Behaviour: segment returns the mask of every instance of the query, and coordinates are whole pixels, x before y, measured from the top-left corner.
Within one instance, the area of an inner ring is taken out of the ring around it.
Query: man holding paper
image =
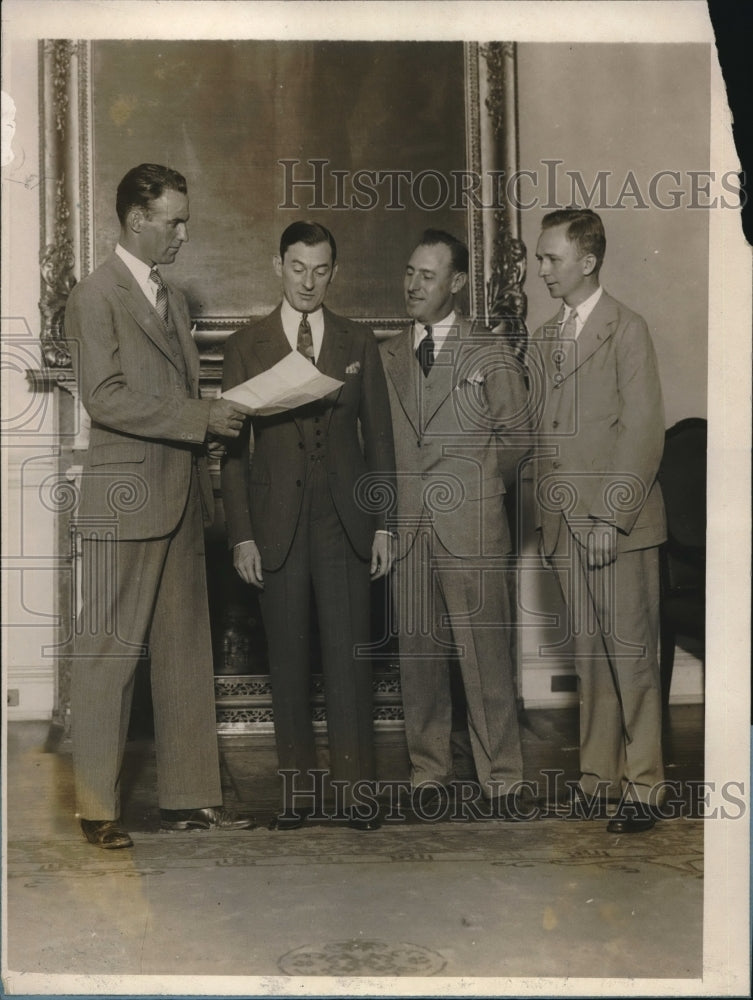
[[[66,308],[65,329],[83,405],[91,420],[88,450],[84,460],[75,530],[81,541],[82,607],[74,639],[71,678],[73,758],[78,813],[85,838],[105,850],[132,847],[131,837],[120,825],[120,779],[138,659],[149,654],[162,827],[167,830],[248,828],[252,819],[236,817],[223,808],[216,728],[213,667],[204,550],[204,526],[213,519],[214,504],[206,457],[208,447],[237,435],[244,421],[241,409],[226,400],[201,400],[199,392],[199,355],[191,336],[188,305],[182,293],[164,279],[160,268],[171,264],[188,238],[189,204],[185,177],[169,167],[147,163],[130,169],[118,186],[115,206],[121,229],[116,250],[72,289]]]
[[[394,475],[394,454],[388,394],[376,341],[370,330],[330,312],[322,303],[336,272],[336,245],[331,233],[318,223],[295,222],[284,231],[273,266],[282,283],[283,301],[267,318],[239,330],[226,342],[223,382],[225,392],[268,371],[297,351],[320,373],[342,383],[323,398],[279,413],[255,414],[229,448],[223,465],[222,484],[230,545],[240,578],[261,589],[260,604],[267,637],[279,768],[285,772],[283,811],[276,823],[281,830],[300,826],[310,809],[301,808],[295,794],[313,789],[316,760],[309,696],[310,593],[313,585],[321,640],[332,777],[343,782],[345,806],[352,805],[354,784],[375,777],[372,725],[372,682],[370,661],[357,655],[357,646],[369,643],[369,582],[387,574],[392,563],[391,538],[384,528],[384,516],[368,511],[369,484],[389,483]],[[374,829],[377,822],[350,812],[350,824],[358,829]]]

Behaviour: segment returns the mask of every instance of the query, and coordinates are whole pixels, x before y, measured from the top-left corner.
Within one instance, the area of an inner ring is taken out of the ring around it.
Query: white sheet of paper
[[[340,388],[344,383],[322,373],[297,351],[292,351],[270,369],[222,393],[223,398],[229,399],[251,414],[269,415],[296,408],[321,398]]]

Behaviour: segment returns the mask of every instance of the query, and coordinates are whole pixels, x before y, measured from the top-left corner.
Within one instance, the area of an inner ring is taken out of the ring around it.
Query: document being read
[[[340,388],[344,383],[322,373],[298,351],[292,351],[273,367],[250,379],[222,393],[222,397],[233,402],[250,413],[261,415],[269,415],[296,408],[319,399]]]

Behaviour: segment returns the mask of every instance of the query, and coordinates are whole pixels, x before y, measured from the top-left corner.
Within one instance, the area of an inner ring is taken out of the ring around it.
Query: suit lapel
[[[341,380],[348,358],[350,347],[350,339],[347,332],[339,323],[334,315],[324,307],[324,328],[322,345],[316,366],[320,372]]]
[[[254,350],[260,363],[259,371],[264,371],[274,366],[284,357],[291,352],[291,348],[283,329],[281,318],[281,307],[279,306],[263,322],[254,327]]]
[[[317,369],[324,374],[342,381],[350,350],[350,338],[348,333],[338,321],[336,316],[323,306],[324,326],[322,345],[316,365]],[[330,404],[328,408],[327,429],[334,413],[343,385],[337,391],[326,396],[322,402]]]
[[[417,363],[412,348],[412,325],[388,342],[384,359],[384,366],[387,376],[393,383],[397,397],[406,416],[417,434],[421,434],[417,400],[412,366]]]
[[[109,259],[114,275],[116,293],[124,307],[149,338],[162,353],[169,362],[175,367],[174,361],[170,354],[166,338],[167,334],[160,318],[149,302],[130,271],[117,255],[113,254]]]
[[[429,424],[441,407],[456,388],[459,375],[463,370],[461,362],[461,355],[467,348],[467,339],[470,332],[470,325],[464,320],[458,319],[455,324],[437,356],[432,376],[435,381],[436,394],[431,409],[426,412],[425,427]]]
[[[198,398],[199,392],[200,361],[198,351],[190,331],[190,318],[185,312],[184,308],[175,295],[172,289],[168,284],[168,298],[170,314],[172,318],[184,358],[192,390],[192,395]]]
[[[568,378],[590,358],[608,339],[612,335],[618,319],[617,312],[614,302],[603,290],[602,295],[586,321],[574,344],[570,345],[563,363],[561,372],[563,379]]]

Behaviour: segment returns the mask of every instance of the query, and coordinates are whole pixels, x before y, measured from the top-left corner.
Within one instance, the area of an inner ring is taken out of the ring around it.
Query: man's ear
[[[590,276],[595,270],[597,261],[595,255],[591,253],[586,253],[582,259],[582,265],[583,275]]]
[[[127,226],[133,233],[140,233],[142,229],[146,216],[142,209],[139,207],[133,207],[128,213],[126,219]]]
[[[282,273],[283,267],[282,259],[279,254],[275,254],[272,259],[273,267],[277,276],[280,278],[282,277]]]
[[[332,269],[332,271],[330,279],[330,283],[333,281],[337,273],[338,266],[339,265],[335,264]]]
[[[451,290],[453,294],[457,294],[466,285],[468,277],[467,273],[463,272],[455,272],[452,279],[451,286]]]

